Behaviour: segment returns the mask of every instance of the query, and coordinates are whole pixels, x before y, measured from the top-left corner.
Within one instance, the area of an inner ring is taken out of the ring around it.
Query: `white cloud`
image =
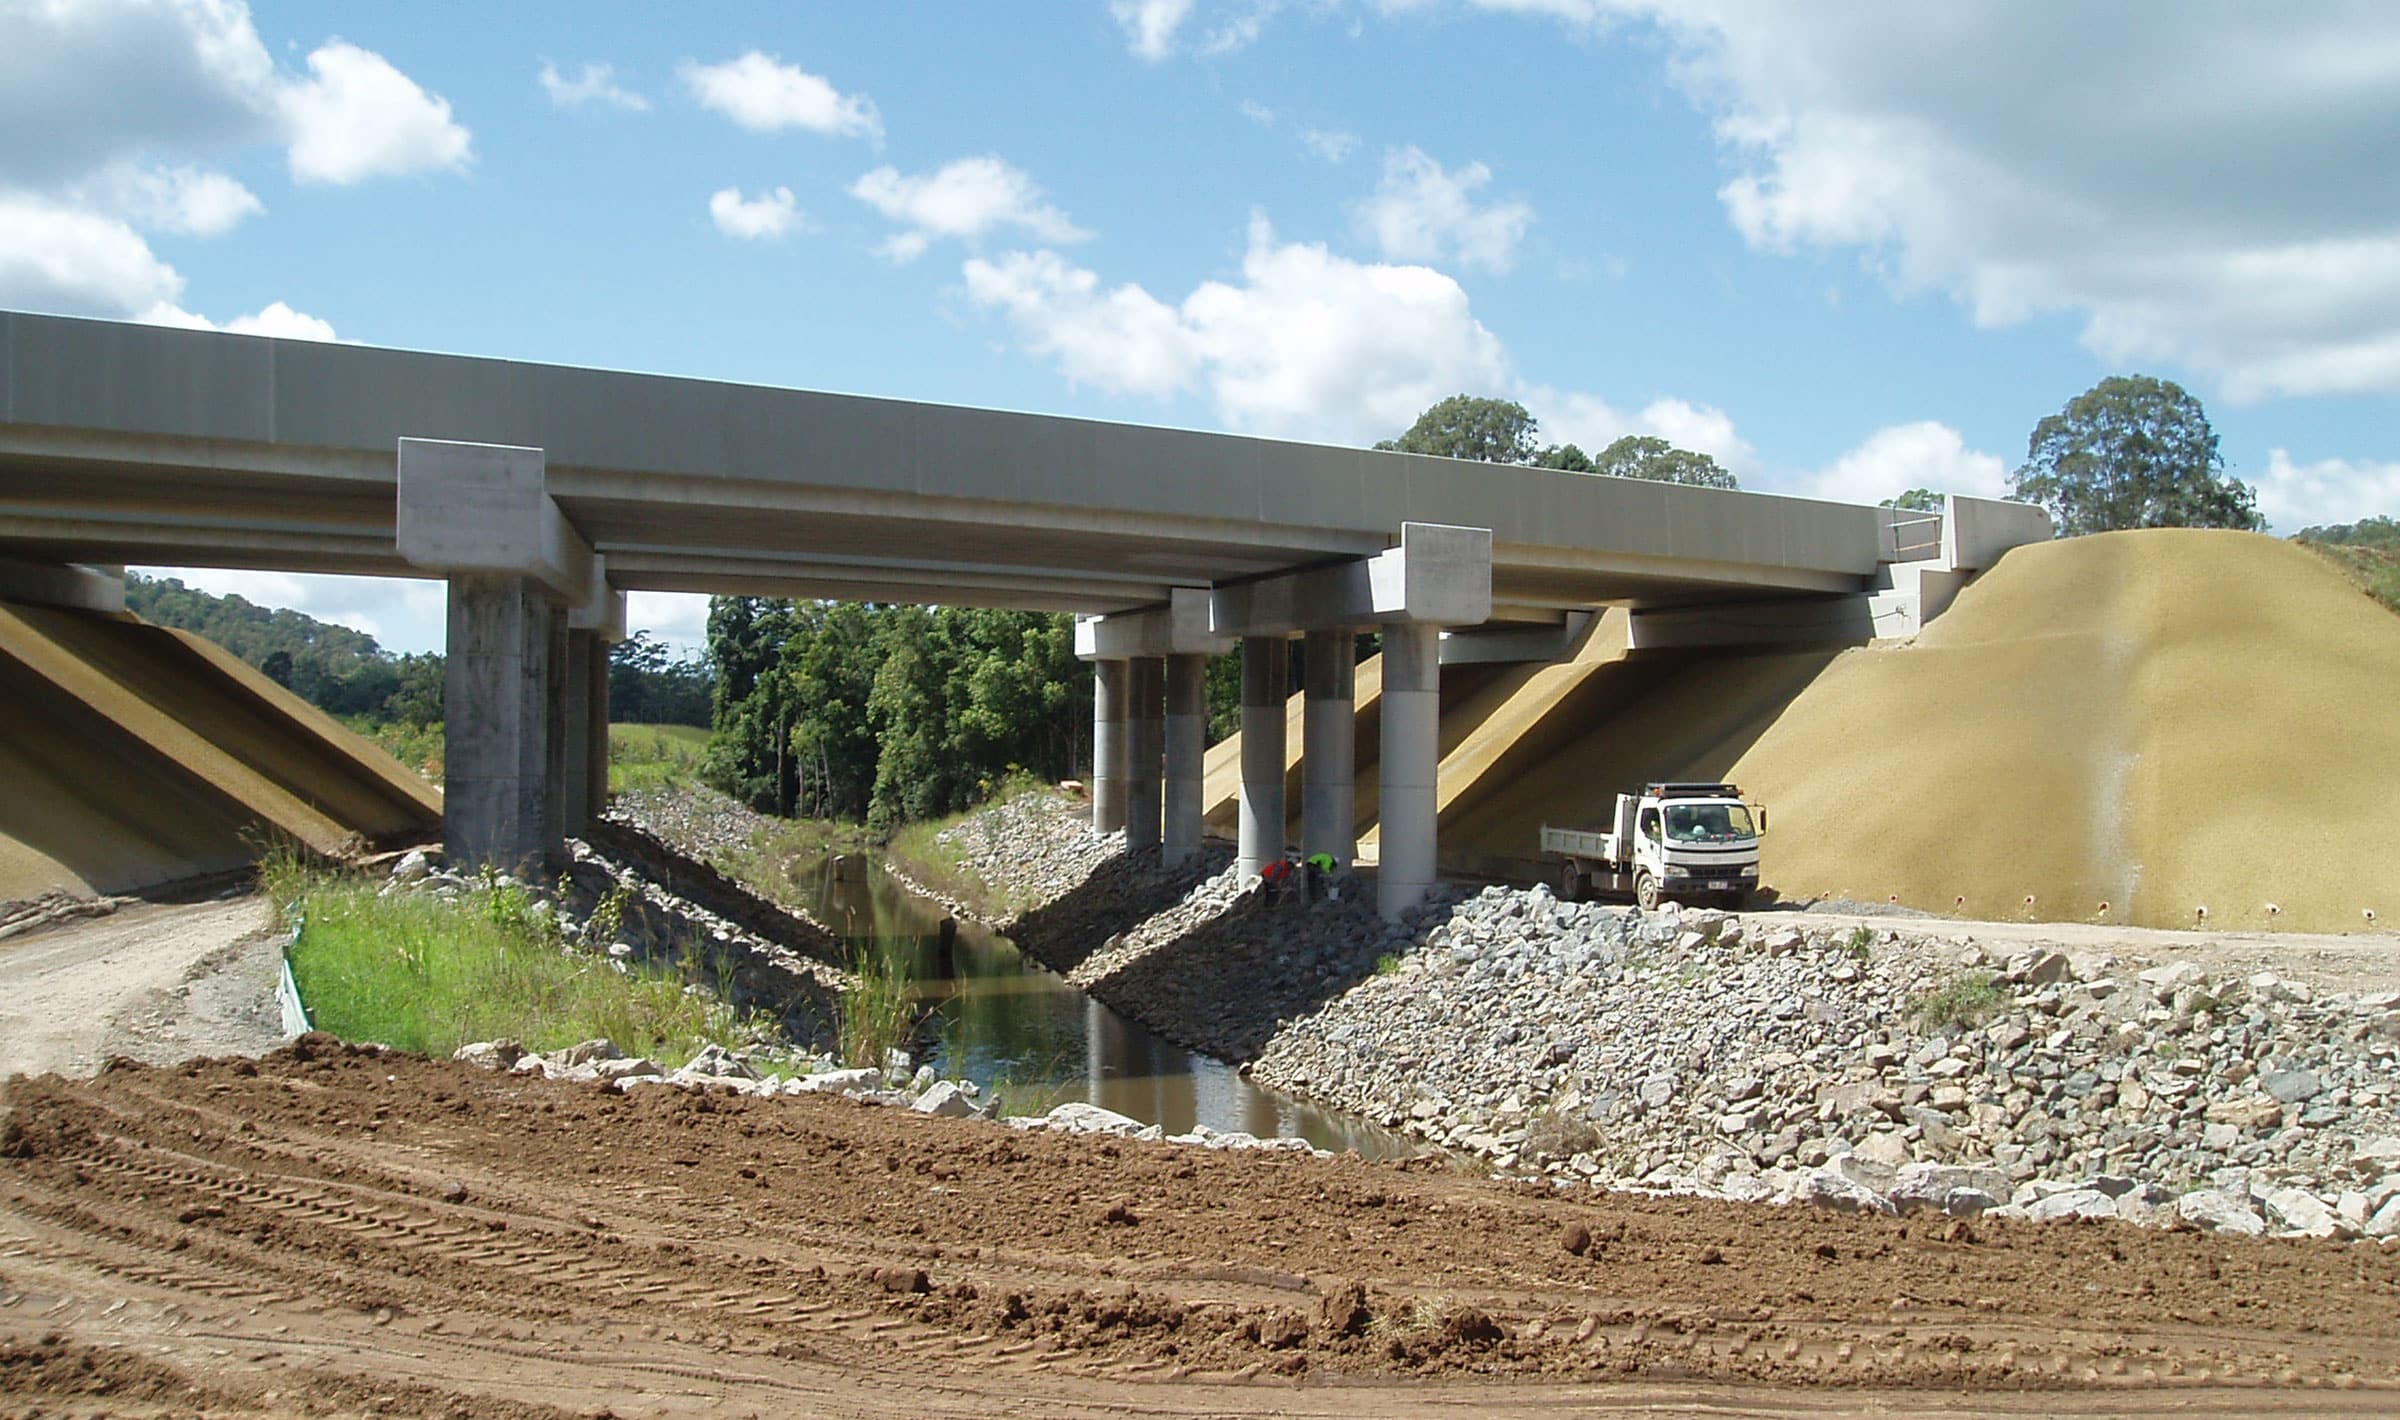
[[[1110,11],[1126,34],[1131,52],[1150,62],[1162,61],[1172,52],[1176,33],[1189,16],[1195,0],[1110,0]]]
[[[1734,174],[1720,193],[1731,222],[1758,249],[1853,248],[1898,291],[1948,291],[1982,324],[2008,324],[2053,311],[2081,315],[2083,344],[2111,364],[2178,361],[2217,377],[2231,398],[2400,390],[2400,187],[2381,179],[2400,119],[2400,8],[2364,5],[2264,7],[2212,2],[2178,7],[2172,24],[2145,6],[2086,7],[2068,25],[2053,7],[1997,4],[1793,6],[1750,0],[1526,0],[1500,7],[1545,12],[1582,24],[1647,19],[1671,39],[1678,78],[1710,113]]]
[[[376,53],[335,39],[307,55],[311,79],[288,84],[280,98],[288,129],[290,170],[297,181],[348,185],[372,177],[465,167],[471,155],[470,132],[452,120],[449,102],[427,92]]]
[[[1261,126],[1272,127],[1277,117],[1274,110],[1254,100],[1244,98],[1238,106],[1239,112],[1247,119]]]
[[[92,211],[39,198],[0,194],[0,306],[76,315],[123,316],[180,298],[185,279],[153,253],[146,242],[124,221]]]
[[[1360,141],[1356,135],[1343,131],[1308,129],[1301,134],[1303,145],[1316,156],[1330,163],[1340,163],[1357,148]]]
[[[0,181],[56,192],[110,164],[169,150],[192,155],[277,137],[275,93],[281,79],[243,4],[215,0],[86,0],[76,3],[0,3]]]
[[[1010,318],[1029,352],[1054,358],[1070,381],[1118,393],[1164,396],[1188,385],[1200,361],[1196,344],[1177,311],[1131,283],[1104,292],[1095,273],[1072,265],[1053,251],[1007,253],[994,261],[971,257],[962,268],[968,296],[977,305],[999,308]]]
[[[877,108],[865,95],[843,95],[827,79],[755,50],[714,66],[685,61],[678,70],[689,91],[703,105],[754,131],[769,132],[796,127],[831,136],[863,136],[880,141],[883,131]]]
[[[1922,421],[1882,428],[1826,467],[1801,477],[1793,490],[1812,497],[1857,504],[1877,504],[1914,488],[1976,497],[2001,498],[2008,494],[2008,467],[2000,457],[1967,448],[1959,431],[1937,421]]]
[[[555,107],[572,109],[597,104],[632,112],[645,112],[651,107],[647,97],[616,84],[613,65],[587,61],[572,78],[565,77],[552,61],[543,60],[537,75],[538,82]]]
[[[895,235],[880,248],[886,256],[900,263],[915,259],[937,238],[974,240],[1003,226],[1018,229],[1044,242],[1061,243],[1084,240],[1089,236],[1062,211],[1046,202],[1042,190],[1028,174],[994,155],[958,159],[927,175],[908,176],[887,165],[869,172],[852,184],[851,194],[908,231]]]
[[[704,595],[634,591],[627,593],[627,632],[647,631],[666,642],[676,659],[687,659],[704,654],[707,640],[706,627],[710,598]]]
[[[154,230],[204,237],[222,235],[250,215],[264,211],[262,202],[239,181],[219,172],[187,166],[149,170],[121,160],[108,165],[74,189],[79,204],[121,216],[133,224]]]
[[[276,301],[250,315],[236,317],[220,325],[204,316],[191,312],[169,302],[161,302],[139,312],[133,318],[144,323],[199,330],[221,330],[229,333],[278,338],[333,342],[338,339],[333,326],[327,321],[298,311],[281,301]]]
[[[800,219],[791,189],[780,186],[747,200],[737,187],[729,187],[713,193],[709,202],[710,214],[719,231],[730,237],[749,240],[781,238],[789,233]]]
[[[1462,266],[1503,272],[1511,265],[1516,247],[1533,219],[1532,207],[1518,200],[1478,208],[1473,197],[1491,180],[1490,169],[1478,161],[1451,173],[1425,152],[1412,146],[1388,151],[1377,193],[1354,208],[1353,219],[1361,232],[1376,242],[1385,256],[1398,261],[1430,262],[1454,256]]]
[[[1264,217],[1253,217],[1239,282],[1206,281],[1173,306],[1132,283],[1105,290],[1094,272],[1072,266],[1054,252],[1011,253],[995,261],[970,260],[965,267],[967,293],[974,303],[1004,311],[1029,351],[1054,358],[1071,380],[1117,393],[1160,396],[1203,385],[1219,415],[1230,427],[1281,436],[1357,444],[1403,430],[1426,406],[1459,391],[1505,389],[1511,381],[1506,354],[1498,339],[1471,316],[1466,294],[1451,277],[1426,267],[1359,263],[1316,244],[1279,242]]]
[[[1618,438],[1630,435],[1659,437],[1680,448],[1708,454],[1733,473],[1747,474],[1757,466],[1756,450],[1740,436],[1731,417],[1720,410],[1671,397],[1657,398],[1636,412],[1624,412],[1597,395],[1536,385],[1524,388],[1520,398],[1540,424],[1543,443],[1574,443],[1588,454],[1596,454]]]
[[[2373,461],[2332,458],[2297,465],[2284,448],[2272,449],[2267,470],[2255,483],[2259,509],[2273,530],[2287,536],[2309,526],[2355,522],[2372,516],[2400,517],[2400,461]]]

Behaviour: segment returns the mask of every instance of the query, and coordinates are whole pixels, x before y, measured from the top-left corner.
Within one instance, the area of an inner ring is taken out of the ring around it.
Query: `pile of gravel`
[[[1021,819],[959,833],[1002,845],[977,864],[998,887],[1049,891],[1050,902],[1010,924],[1020,945],[1120,1012],[1171,1039],[1250,1066],[1253,1077],[1527,1177],[1890,1212],[1914,1206],[2044,1217],[2095,1216],[2320,1235],[2400,1236],[2400,993],[2325,995],[2269,974],[2221,979],[2186,961],[2136,971],[2107,954],[1986,948],[1948,924],[1843,927],[1794,919],[1560,903],[1545,888],[1435,897],[1403,923],[1383,924],[1362,892],[1331,902],[1266,904],[1257,882],[1211,863],[1179,872],[1124,857],[1084,828]]]
[[[1123,832],[1102,834],[1091,830],[1089,804],[1046,789],[1034,789],[994,804],[938,835],[937,842],[958,855],[959,865],[1012,901],[1040,906],[1053,903],[1087,883],[1101,864],[1124,853]],[[967,911],[971,905],[949,904],[955,911]]]
[[[2400,1126],[2391,1069],[2400,1047],[2400,993],[2325,997],[2270,975],[2219,981],[2188,961],[2132,973],[2105,953],[1996,952],[1965,939],[1905,935],[1901,930],[1796,928],[1712,912],[1656,912],[1556,902],[1546,890],[1493,889],[1463,903],[1388,975],[1366,979],[1280,1032],[1255,1062],[1254,1076],[1485,1158],[1500,1170],[1631,1185],[1870,1206],[1859,1188],[1890,1202],[1905,1165],[1981,1166],[1974,1207],[2012,1204],[2036,1216],[2099,1214],[2165,1222],[2180,1193],[2203,1188],[2257,1222],[2305,1232],[2400,1235]],[[1939,1024],[1927,1012],[1946,999],[1967,1016]]]

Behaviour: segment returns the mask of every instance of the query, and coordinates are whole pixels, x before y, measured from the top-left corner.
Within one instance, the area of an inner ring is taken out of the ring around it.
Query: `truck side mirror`
[[[1762,838],[1767,835],[1768,827],[1767,808],[1763,805],[1752,805],[1751,810],[1757,836]]]

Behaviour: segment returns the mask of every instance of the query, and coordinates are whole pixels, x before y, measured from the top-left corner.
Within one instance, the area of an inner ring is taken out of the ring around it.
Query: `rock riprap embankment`
[[[1278,1033],[1254,1064],[1255,1076],[1484,1157],[1503,1170],[1872,1208],[1949,1203],[1956,1212],[2010,1204],[2040,1218],[2068,1213],[2321,1232],[2400,1234],[2400,1134],[2390,1072],[2400,1045],[2400,994],[2314,998],[2304,986],[2268,975],[2217,981],[2189,962],[2134,972],[2104,953],[1994,953],[1967,940],[1858,929],[1802,929],[1766,919],[1559,903],[1541,890],[1491,889],[1465,902],[1387,975],[1366,979]]]
[[[1383,924],[1354,887],[1343,901],[1265,903],[1254,880],[1135,862],[1067,815],[1015,809],[998,825],[976,820],[953,833],[991,846],[968,861],[1003,889],[1048,899],[1010,924],[1022,945],[1122,1013],[1171,1038],[1249,1066],[1258,1082],[1319,1100],[1525,1176],[1866,1210],[2121,1218],[2250,1232],[2400,1236],[2400,993],[2322,995],[2271,974],[2217,978],[2190,961],[2140,968],[2105,953],[1990,948],[1952,926],[1831,927],[1790,917],[1562,903],[1541,887],[1436,898],[1402,924]]]

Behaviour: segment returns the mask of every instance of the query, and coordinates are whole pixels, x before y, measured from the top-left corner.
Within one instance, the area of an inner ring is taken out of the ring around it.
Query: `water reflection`
[[[1030,1112],[1081,1099],[1180,1134],[1199,1124],[1266,1137],[1299,1136],[1320,1147],[1387,1159],[1422,1152],[1421,1146],[1362,1120],[1286,1097],[1247,1081],[1231,1066],[1163,1040],[1025,957],[1007,940],[965,921],[946,934],[942,909],[906,891],[865,858],[827,858],[814,870],[793,873],[794,881],[813,884],[812,913],[847,936],[910,966],[918,996],[936,1011],[930,1027],[936,1069],[1002,1090],[1010,1112]]]

